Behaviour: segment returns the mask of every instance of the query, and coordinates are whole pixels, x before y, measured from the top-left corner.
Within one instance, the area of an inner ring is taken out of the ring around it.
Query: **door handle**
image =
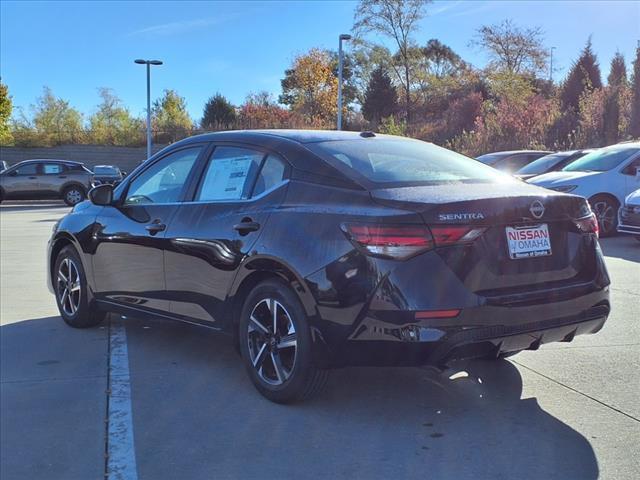
[[[260,224],[251,220],[252,219],[247,219],[238,224],[234,225],[233,228],[238,231],[242,235],[252,232],[256,231],[260,228]]]
[[[68,177],[65,175],[61,175],[57,178],[64,179]]]
[[[27,178],[32,179],[37,179],[37,177],[35,176],[30,176]]]
[[[166,225],[160,222],[162,221],[158,220],[157,220],[152,223],[144,227],[149,232],[149,234],[153,236],[154,235],[165,230],[166,229]]]

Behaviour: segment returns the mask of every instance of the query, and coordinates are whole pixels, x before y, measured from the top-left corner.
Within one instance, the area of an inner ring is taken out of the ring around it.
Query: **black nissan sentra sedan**
[[[63,319],[74,328],[98,325],[108,312],[177,320],[209,327],[230,335],[255,386],[265,397],[277,402],[291,402],[310,396],[324,385],[328,369],[348,365],[432,365],[440,368],[462,358],[498,358],[600,330],[609,315],[609,279],[598,242],[597,223],[585,199],[529,185],[464,156],[422,141],[369,133],[273,130],[227,132],[201,135],[172,144],[139,166],[118,186],[100,185],[55,226],[49,245],[49,281]]]

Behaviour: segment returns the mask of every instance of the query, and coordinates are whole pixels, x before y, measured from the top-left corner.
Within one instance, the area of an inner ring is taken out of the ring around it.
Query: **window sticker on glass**
[[[212,161],[203,183],[200,196],[200,200],[217,200],[238,199],[242,198],[245,185],[248,174],[253,161],[252,155],[232,158],[219,158]]]

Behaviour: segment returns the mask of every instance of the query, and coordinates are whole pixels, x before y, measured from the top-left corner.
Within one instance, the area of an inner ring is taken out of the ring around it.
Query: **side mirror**
[[[8,176],[12,176],[13,177],[18,175],[18,171],[16,170],[14,170],[10,172],[9,171]]]
[[[113,200],[113,186],[109,184],[101,184],[91,189],[88,194],[88,198],[93,204],[101,206],[107,206],[112,204]]]

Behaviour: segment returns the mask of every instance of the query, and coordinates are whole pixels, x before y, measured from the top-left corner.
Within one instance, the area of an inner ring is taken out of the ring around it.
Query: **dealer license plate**
[[[552,255],[548,224],[542,224],[532,227],[526,227],[520,228],[510,227],[506,227],[506,233],[510,259],[519,259]]]

